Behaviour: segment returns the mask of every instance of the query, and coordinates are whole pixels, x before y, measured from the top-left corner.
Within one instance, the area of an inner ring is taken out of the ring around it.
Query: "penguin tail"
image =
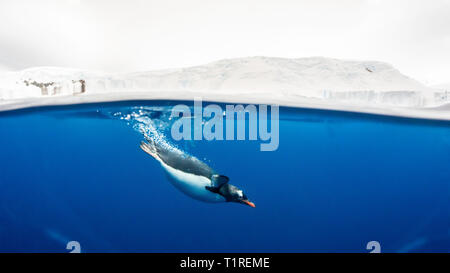
[[[141,149],[156,159],[159,160],[159,156],[158,155],[153,141],[150,141],[150,144],[143,141],[141,141],[140,146]]]

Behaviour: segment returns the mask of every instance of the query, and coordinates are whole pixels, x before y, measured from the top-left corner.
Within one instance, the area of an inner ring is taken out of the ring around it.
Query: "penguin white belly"
[[[171,179],[170,180],[173,185],[181,191],[187,195],[195,199],[206,202],[224,202],[227,200],[219,194],[211,192],[204,187],[207,186],[211,186],[211,180],[203,176],[196,175],[184,172],[173,168],[167,165],[160,160],[160,162],[163,167],[167,172]]]

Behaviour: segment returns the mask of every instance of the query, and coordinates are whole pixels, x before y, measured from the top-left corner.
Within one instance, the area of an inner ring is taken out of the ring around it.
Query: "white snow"
[[[168,99],[172,100],[183,99],[190,100],[197,96],[212,101],[252,103],[271,103],[289,106],[331,109],[428,118],[450,119],[450,114],[443,105],[450,102],[450,96],[446,96],[445,90],[428,87],[402,74],[389,64],[370,61],[351,61],[317,57],[293,59],[262,57],[249,57],[223,60],[204,65],[178,69],[122,74],[110,74],[69,69],[46,67],[29,69],[17,72],[0,72],[0,111],[11,109],[41,105],[64,104],[135,99]]]
[[[446,83],[444,83],[433,85],[430,87],[437,89],[439,89],[445,91],[450,91],[450,82]]]

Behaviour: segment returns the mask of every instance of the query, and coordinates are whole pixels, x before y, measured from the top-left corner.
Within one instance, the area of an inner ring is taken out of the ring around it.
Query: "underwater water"
[[[342,112],[280,107],[279,146],[275,152],[260,152],[261,141],[174,141],[169,131],[173,120],[169,118],[171,107],[180,102],[166,101],[135,101],[127,102],[37,108],[0,113],[0,252],[70,252],[65,247],[70,240],[80,242],[82,252],[370,252],[365,247],[370,240],[380,242],[381,252],[450,252],[450,122],[409,119]],[[203,203],[186,196],[171,185],[159,163],[138,147],[144,136],[151,137],[199,158],[221,173],[230,177],[230,183],[240,187],[255,204],[256,208],[234,203]]]

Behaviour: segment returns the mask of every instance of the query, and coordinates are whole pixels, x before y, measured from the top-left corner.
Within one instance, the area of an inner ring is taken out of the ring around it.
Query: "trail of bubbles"
[[[140,106],[138,107],[130,107],[115,109],[106,113],[109,117],[125,121],[135,130],[143,135],[145,139],[152,139],[157,144],[166,148],[182,153],[168,138],[173,122],[176,122],[171,117],[171,107],[157,106]]]

